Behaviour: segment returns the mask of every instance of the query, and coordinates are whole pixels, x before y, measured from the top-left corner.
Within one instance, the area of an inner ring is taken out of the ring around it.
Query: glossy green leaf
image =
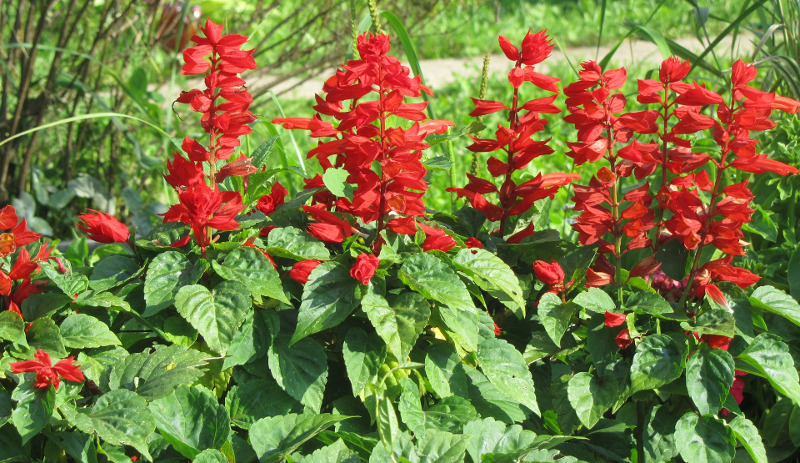
[[[20,308],[24,319],[28,321],[32,321],[39,318],[48,318],[72,301],[72,297],[65,294],[55,293],[40,293],[33,294],[25,298]]]
[[[280,321],[276,312],[268,309],[256,309],[246,318],[239,330],[234,336],[223,364],[223,369],[227,369],[233,366],[246,364],[257,360],[265,356],[274,336],[279,330]]]
[[[467,382],[467,378],[461,360],[453,346],[443,341],[436,340],[426,349],[425,366],[425,372],[431,388],[441,397],[446,397],[452,395],[464,397],[468,395]]]
[[[570,302],[564,304],[561,300],[558,295],[547,291],[540,299],[538,306],[538,311],[540,323],[544,326],[545,330],[556,345],[560,345],[562,338],[566,332],[570,324],[572,317],[579,308],[577,304]]]
[[[19,401],[11,414],[13,423],[22,439],[22,444],[25,444],[42,431],[49,421],[55,406],[55,390],[51,387],[44,389],[35,388],[24,395],[24,397]]]
[[[4,339],[23,346],[27,346],[27,342],[25,330],[25,324],[22,317],[18,314],[10,310],[5,310],[0,313],[0,339]]]
[[[298,463],[360,463],[361,461],[357,453],[349,449],[343,439],[338,439],[332,444],[317,450],[307,456],[300,458],[295,457],[294,460]]]
[[[465,452],[468,440],[468,436],[458,433],[456,434],[449,432],[434,429],[430,429],[425,432],[418,444],[419,452],[422,457],[420,461],[423,463],[459,463],[464,461]]]
[[[735,336],[735,319],[732,313],[724,309],[712,310],[704,312],[698,316],[693,324],[685,322],[681,323],[681,328],[687,331],[691,331],[695,332],[699,335],[707,334],[731,337]]]
[[[342,353],[349,380],[351,384],[354,396],[360,395],[364,388],[376,378],[387,353],[386,345],[376,333],[367,334],[363,329],[355,327],[348,330],[344,340]]]
[[[41,349],[51,355],[59,358],[63,358],[67,356],[60,330],[53,320],[48,318],[41,318],[33,321],[27,329],[27,337],[29,346],[33,349]]]
[[[140,265],[133,258],[126,256],[117,254],[113,254],[103,258],[92,267],[92,272],[89,278],[89,287],[96,291],[107,291],[127,281],[141,271]]]
[[[569,380],[567,392],[569,401],[581,421],[587,429],[593,428],[602,417],[604,413],[614,405],[619,397],[618,387],[615,380],[611,379],[601,380],[586,372],[581,372],[576,374]]]
[[[202,336],[211,349],[222,355],[228,350],[235,334],[250,312],[252,301],[247,287],[237,281],[223,281],[210,291],[203,285],[191,285],[182,287],[175,297],[175,305],[178,313],[186,319]]]
[[[72,457],[76,461],[82,463],[98,463],[97,448],[90,435],[79,432],[61,432],[50,434],[49,437],[63,449],[68,456]]]
[[[320,410],[328,374],[327,361],[325,351],[317,342],[310,338],[305,338],[290,346],[288,335],[282,334],[277,336],[270,349],[268,355],[270,371],[280,386],[291,396],[313,410]]]
[[[282,257],[298,261],[310,259],[323,260],[327,260],[331,257],[329,252],[323,243],[313,238],[302,230],[292,227],[282,227],[271,231],[267,240],[267,247],[266,252],[272,256],[277,257]]]
[[[118,389],[128,389],[149,400],[153,400],[165,397],[170,394],[180,385],[192,383],[204,373],[200,368],[206,364],[205,358],[209,355],[181,346],[174,345],[157,347],[154,351],[146,351],[129,355],[112,368],[109,378],[109,388],[113,390]]]
[[[121,343],[115,334],[111,331],[107,325],[96,318],[88,315],[78,313],[69,315],[62,323],[60,327],[64,345],[69,348],[91,348],[115,345],[121,345]]]
[[[522,405],[515,399],[509,398],[504,394],[493,384],[488,379],[485,375],[473,367],[465,366],[465,370],[468,380],[469,399],[479,413],[483,417],[491,417],[508,424],[524,421],[530,413],[526,407]]]
[[[293,414],[264,418],[254,423],[249,432],[250,441],[261,463],[279,462],[299,448],[304,443],[319,433],[336,423],[349,417],[346,416],[327,414],[305,414],[301,415]]]
[[[677,422],[675,430],[675,441],[678,445],[681,456],[688,462],[707,463],[726,463],[731,461],[735,454],[736,438],[732,429],[712,416],[708,415],[700,416],[690,410]]]
[[[518,278],[514,272],[507,264],[494,254],[483,249],[465,249],[459,251],[453,260],[454,267],[471,277],[475,283],[485,291],[496,297],[520,319],[525,318],[525,302]]]
[[[791,296],[771,286],[759,286],[749,298],[751,305],[777,314],[783,316],[796,325],[800,326],[800,304]]]
[[[478,348],[478,343],[480,339],[480,315],[476,309],[463,310],[444,305],[438,307],[438,314],[444,324],[444,328],[448,337],[463,349],[469,352],[475,352]]]
[[[426,431],[430,429],[451,432],[459,432],[465,423],[477,418],[477,412],[470,402],[464,398],[455,396],[450,396],[423,410],[420,401],[419,388],[410,378],[403,378],[401,382],[403,389],[398,406],[401,417],[404,423],[419,438],[425,435]]]
[[[370,285],[361,302],[361,307],[380,336],[398,360],[405,360],[408,356],[417,339],[429,321],[431,313],[429,302],[419,293],[406,292],[387,298],[377,292],[377,285]]]
[[[612,312],[616,309],[615,303],[607,293],[599,288],[592,287],[578,294],[573,300],[577,305],[589,311],[601,314],[603,314],[607,311]]]
[[[643,313],[655,316],[655,317],[668,320],[687,321],[689,320],[685,313],[676,313],[668,302],[660,295],[656,293],[644,292],[636,292],[629,297],[625,304],[625,308],[639,313]]]
[[[154,418],[156,426],[163,437],[180,453],[187,458],[193,459],[202,451],[208,449],[220,449],[228,440],[230,432],[230,419],[224,407],[218,403],[216,396],[209,390],[201,386],[193,386],[181,385],[172,394],[152,402],[148,407]]]
[[[350,274],[349,269],[339,263],[330,261],[320,264],[310,273],[308,282],[304,286],[302,300],[298,313],[297,326],[290,343],[294,343],[314,333],[339,325],[359,305],[354,293],[359,283]]]
[[[788,347],[777,335],[762,333],[754,339],[752,343],[737,358],[746,365],[738,364],[738,369],[766,378],[775,389],[789,398],[796,406],[800,406],[800,379]]]
[[[674,435],[675,427],[678,417],[670,414],[669,407],[664,405],[657,405],[647,410],[646,416],[646,424],[643,434],[643,446],[645,461],[662,462],[671,462],[678,454],[679,450],[676,444],[676,440]]]
[[[788,263],[787,278],[791,296],[796,300],[800,300],[800,247],[797,247],[792,254]]]
[[[769,462],[764,444],[757,428],[752,422],[743,416],[738,416],[728,422],[728,426],[732,429],[739,442],[746,450],[755,463],[765,463]]]
[[[149,448],[147,444],[147,438],[155,431],[155,423],[144,399],[135,393],[127,390],[114,390],[100,396],[88,413],[70,411],[70,408],[60,408],[70,422],[84,433],[91,434],[95,433],[105,442],[114,445],[130,445],[149,459]]]
[[[222,452],[216,449],[209,449],[201,452],[193,459],[193,463],[228,463],[228,460]]]
[[[467,288],[452,268],[448,266],[433,254],[421,253],[412,255],[404,261],[398,273],[401,280],[413,290],[430,299],[457,309],[465,310],[470,309],[475,310],[474,304]]]
[[[680,345],[675,338],[662,334],[653,334],[645,337],[643,341],[637,346],[631,366],[631,393],[639,391],[653,389],[669,383],[680,377],[684,369],[687,346],[685,337]]]
[[[176,251],[165,251],[155,257],[149,264],[145,278],[144,293],[146,308],[142,316],[147,317],[154,315],[172,305],[179,290],[188,285],[192,285],[198,281],[207,267],[201,264],[193,264],[186,256]]]
[[[226,395],[225,405],[233,425],[243,429],[249,429],[255,421],[265,417],[283,415],[290,412],[298,403],[278,386],[275,382],[257,379],[251,379],[241,384],[233,386]]]
[[[477,355],[478,365],[491,383],[504,395],[509,399],[517,401],[538,415],[540,415],[539,409],[535,393],[535,389],[531,374],[520,352],[510,344],[502,339],[491,338],[482,340],[479,345]]]
[[[688,392],[698,411],[702,414],[716,414],[722,408],[734,379],[734,363],[733,358],[727,351],[716,348],[711,348],[704,342],[695,353],[690,355],[686,367],[686,383]]]
[[[248,247],[238,247],[226,255],[224,260],[221,264],[213,260],[212,265],[216,273],[225,280],[236,281],[244,284],[259,304],[262,295],[289,304],[289,301],[285,294],[278,274],[269,259],[265,257],[259,249]]]

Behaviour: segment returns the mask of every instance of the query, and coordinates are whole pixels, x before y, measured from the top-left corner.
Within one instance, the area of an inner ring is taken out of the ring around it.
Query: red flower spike
[[[426,238],[421,246],[424,251],[439,250],[446,252],[456,246],[456,241],[448,234],[443,230],[431,227],[421,223],[419,223],[420,228],[425,232]]]
[[[605,320],[604,325],[608,327],[615,327],[620,326],[625,323],[627,318],[626,314],[613,313],[606,311],[605,314]]]
[[[9,365],[14,373],[37,372],[36,380],[34,386],[38,388],[47,388],[52,384],[57,391],[60,384],[60,380],[59,376],[66,380],[74,382],[83,382],[85,378],[78,365],[73,364],[74,357],[69,357],[58,362],[53,366],[49,355],[40,349],[34,354],[35,360],[31,360],[12,363]]]
[[[564,272],[560,265],[554,260],[549,264],[544,261],[538,260],[533,263],[533,269],[537,279],[552,287],[560,285],[563,285],[565,276]]]
[[[106,213],[90,209],[90,213],[81,214],[78,218],[81,222],[78,227],[84,231],[90,239],[102,243],[124,243],[128,241],[129,237],[129,231],[125,225],[120,222],[114,217]]]
[[[351,269],[350,274],[353,278],[360,281],[363,285],[367,285],[375,273],[375,272],[379,265],[380,261],[376,256],[369,254],[363,254],[363,253],[356,257],[356,261]]]

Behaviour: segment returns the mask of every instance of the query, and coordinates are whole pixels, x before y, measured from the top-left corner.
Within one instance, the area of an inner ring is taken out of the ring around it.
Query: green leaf
[[[541,417],[536,397],[534,384],[530,373],[521,353],[509,343],[501,339],[489,338],[481,341],[478,347],[477,358],[479,366],[488,379],[498,390],[502,394],[509,399],[517,401]]]
[[[644,292],[636,292],[629,297],[625,305],[626,309],[640,313],[649,314],[661,319],[681,321],[687,321],[690,319],[684,314],[675,312],[670,304],[660,295],[656,293]]]
[[[346,182],[349,175],[348,171],[343,168],[330,168],[325,170],[322,179],[324,184],[332,194],[338,197],[344,197],[352,199],[353,195],[354,187]]]
[[[517,425],[506,427],[506,425],[491,418],[473,421],[464,425],[464,434],[471,436],[466,448],[473,461],[481,463],[483,455],[506,454],[531,447],[536,439],[536,434]]]
[[[687,347],[685,337],[680,345],[675,338],[662,334],[653,334],[645,337],[643,341],[637,346],[631,367],[631,393],[640,391],[653,389],[669,383],[680,377],[684,367]]]
[[[759,286],[749,298],[751,305],[777,314],[786,318],[796,325],[800,326],[800,304],[790,296],[783,292],[771,286]]]
[[[465,285],[454,271],[433,254],[421,253],[412,255],[404,261],[398,273],[401,280],[413,290],[421,294],[427,298],[460,310],[475,309],[472,299]]]
[[[106,324],[91,316],[83,314],[70,314],[62,323],[60,327],[64,345],[69,348],[91,348],[122,344],[109,328]]]
[[[464,249],[459,251],[453,261],[454,267],[470,276],[477,285],[497,298],[521,319],[525,318],[525,302],[518,278],[514,272],[507,264],[494,254],[483,249]]]
[[[127,390],[115,390],[101,395],[88,413],[77,412],[68,407],[60,409],[69,421],[81,431],[88,434],[95,433],[107,443],[114,445],[130,445],[151,460],[147,440],[155,429],[153,418],[147,407],[147,401],[135,393]]]
[[[302,300],[298,313],[297,327],[292,337],[291,344],[299,341],[307,336],[338,325],[357,307],[358,301],[355,296],[355,291],[358,285],[358,281],[351,277],[349,271],[344,265],[332,261],[320,264],[310,273],[308,282],[304,286]]]
[[[290,346],[290,339],[288,335],[282,334],[277,336],[268,353],[269,367],[273,376],[280,386],[291,396],[313,410],[320,410],[328,375],[327,360],[325,352],[317,342],[310,338],[305,338]]]
[[[682,328],[687,331],[693,331],[700,335],[706,334],[733,337],[735,334],[735,319],[732,313],[724,309],[712,310],[704,312],[698,316],[693,324],[685,322],[680,323]]]
[[[268,157],[271,152],[278,137],[276,136],[265,141],[260,145],[252,152],[250,156],[252,165],[258,169],[265,166]]]
[[[468,436],[460,434],[455,434],[441,430],[429,429],[425,433],[418,445],[419,452],[422,456],[421,463],[456,463],[463,462],[468,440]]]
[[[7,422],[11,419],[12,410],[14,408],[10,398],[6,390],[0,387],[0,429]]]
[[[513,398],[509,398],[490,382],[486,376],[475,368],[469,366],[465,366],[465,370],[468,380],[469,399],[482,417],[491,417],[508,424],[524,421],[530,413],[527,411],[527,407],[522,406],[519,401]]]
[[[240,326],[250,312],[252,301],[247,287],[236,281],[223,281],[211,291],[201,285],[191,285],[182,287],[175,297],[175,305],[178,313],[186,319],[202,336],[211,349],[222,355],[227,351]]]
[[[467,382],[467,378],[459,356],[451,345],[443,341],[436,340],[426,349],[425,366],[425,372],[431,388],[437,394],[441,397],[446,397],[451,395],[455,395],[463,397],[468,395]]]
[[[109,386],[110,390],[123,389],[130,390],[149,400],[153,400],[165,397],[170,394],[180,385],[192,383],[205,372],[197,367],[204,366],[206,354],[181,346],[174,345],[170,346],[161,346],[152,351],[146,351],[129,355],[112,368],[109,379]]]
[[[193,265],[186,256],[176,251],[165,251],[155,257],[149,264],[145,278],[144,293],[146,308],[142,316],[147,317],[152,316],[172,305],[179,290],[198,281],[206,269],[206,265],[197,264]]]
[[[794,250],[789,260],[787,272],[787,278],[791,296],[796,300],[800,300],[800,246]]]
[[[281,461],[296,450],[304,443],[332,425],[349,417],[345,416],[328,414],[320,414],[316,415],[308,414],[298,415],[294,413],[280,416],[264,418],[254,423],[249,432],[250,441],[261,463],[277,462]]]
[[[244,365],[257,360],[265,356],[274,336],[278,331],[280,322],[276,312],[268,309],[256,309],[248,316],[240,329],[234,336],[222,367],[224,370],[237,365]]]
[[[109,290],[127,281],[141,271],[141,268],[133,258],[117,254],[113,254],[105,257],[96,263],[92,269],[92,273],[89,279],[89,285],[93,290],[101,292]]]
[[[222,452],[218,450],[214,449],[209,449],[201,452],[197,454],[195,458],[193,459],[193,463],[228,463],[228,460]]]
[[[743,416],[738,416],[728,422],[728,426],[733,430],[734,434],[738,440],[747,451],[755,463],[765,463],[769,462],[764,444],[757,428],[752,422]]]
[[[538,306],[538,311],[540,323],[544,326],[545,330],[555,344],[560,346],[561,340],[569,326],[572,317],[579,308],[577,304],[570,302],[564,304],[557,294],[546,292],[540,299]]]
[[[453,341],[466,351],[473,352],[477,350],[480,337],[480,327],[479,323],[480,319],[477,309],[465,310],[449,307],[451,306],[443,305],[439,307],[438,313],[445,326],[446,332]]]
[[[64,346],[60,330],[53,320],[48,318],[40,318],[32,322],[27,330],[27,335],[28,343],[32,349],[41,349],[51,355],[60,358],[66,357],[67,353]]]
[[[292,227],[282,227],[271,231],[267,239],[267,247],[266,252],[275,257],[282,257],[298,261],[311,259],[320,260],[327,260],[331,257],[329,252],[323,243],[313,238],[302,230]]]
[[[78,432],[61,432],[57,433],[53,433],[48,436],[52,441],[57,443],[70,457],[81,463],[97,463],[97,449],[91,437],[86,434]]]
[[[715,414],[722,408],[734,379],[734,364],[733,357],[726,351],[721,349],[708,347],[707,343],[702,343],[699,349],[689,357],[686,367],[686,383],[688,392],[699,412],[704,415]]]
[[[421,406],[418,386],[410,378],[404,378],[400,381],[403,388],[398,407],[402,420],[419,439],[430,429],[452,432],[460,431],[465,423],[477,418],[477,411],[465,398],[454,396],[446,397],[424,411]]]
[[[363,329],[355,327],[348,330],[344,340],[342,353],[348,376],[351,383],[354,397],[360,395],[364,388],[376,377],[387,354],[386,345],[376,333],[367,334]]]
[[[430,305],[424,297],[418,293],[406,292],[396,296],[391,296],[387,299],[377,292],[378,285],[370,284],[361,302],[361,306],[378,334],[384,341],[390,350],[399,361],[404,361],[408,356],[417,339],[427,325],[431,314]]]
[[[72,301],[71,297],[64,294],[56,293],[37,293],[29,296],[22,302],[21,310],[24,320],[31,321],[40,318],[49,318],[60,309],[68,304]]]
[[[646,420],[647,424],[643,432],[644,442],[644,452],[645,461],[652,461],[656,462],[671,461],[678,455],[679,449],[677,448],[674,434],[677,417],[672,416],[669,411],[669,407],[662,405],[657,405],[648,410]]]
[[[44,389],[35,389],[27,393],[18,403],[12,414],[13,423],[22,438],[22,444],[25,444],[42,431],[49,421],[55,406],[55,391],[51,386]]]
[[[23,346],[28,346],[25,330],[25,324],[22,317],[18,314],[10,310],[7,310],[0,312],[0,339],[4,339]]]
[[[299,458],[294,458],[296,462],[301,463],[360,463],[361,461],[357,453],[349,449],[343,439],[338,439],[332,444],[317,450],[305,457]]]
[[[581,422],[588,429],[592,429],[602,417],[604,413],[614,405],[619,397],[619,391],[615,380],[611,378],[604,380],[599,380],[589,373],[580,371],[569,380],[567,392],[569,401]]]
[[[732,429],[710,415],[700,416],[690,410],[676,423],[675,440],[680,450],[680,455],[688,462],[707,463],[730,462],[735,454],[736,439]]]
[[[239,247],[228,253],[222,263],[212,262],[213,269],[222,279],[243,283],[254,297],[257,303],[261,303],[261,295],[289,304],[290,303],[283,290],[279,275],[270,261],[263,255],[259,249],[248,247]]]
[[[226,395],[225,405],[233,425],[247,430],[259,419],[267,417],[287,414],[294,408],[297,402],[282,390],[275,382],[256,379],[252,379],[231,388]]]
[[[155,420],[156,426],[163,437],[180,453],[187,458],[194,459],[202,450],[211,449],[220,449],[228,440],[230,432],[230,419],[224,407],[219,404],[215,395],[209,390],[201,386],[190,387],[182,384],[172,394],[154,401],[148,407]]]
[[[62,273],[58,270],[54,263],[50,262],[40,263],[40,267],[51,281],[66,295],[70,297],[83,292],[88,288],[88,278],[84,275],[70,271],[66,273]]]
[[[775,389],[789,398],[796,406],[800,406],[800,380],[788,347],[777,335],[762,333],[754,339],[752,343],[737,358],[747,365],[737,365],[738,369],[766,378]]]
[[[612,312],[616,309],[616,305],[609,295],[599,288],[592,287],[578,294],[573,300],[574,303],[583,308],[589,311],[601,314],[603,314],[607,311]]]

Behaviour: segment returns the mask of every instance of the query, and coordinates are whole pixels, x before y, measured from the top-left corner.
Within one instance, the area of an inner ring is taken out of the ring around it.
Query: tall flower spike
[[[535,71],[535,66],[549,56],[553,48],[544,30],[533,34],[528,31],[519,49],[503,36],[499,36],[499,44],[507,58],[516,63],[507,76],[513,89],[511,106],[495,100],[472,99],[475,108],[470,114],[473,118],[508,110],[508,127],[499,124],[494,139],[473,139],[474,143],[467,148],[474,153],[502,151],[506,153],[505,161],[492,155],[487,162],[488,171],[494,177],[503,177],[502,184],[499,188],[493,183],[468,173],[469,182],[464,188],[448,188],[447,191],[456,193],[457,197],[467,198],[472,206],[482,212],[490,222],[499,222],[498,234],[505,236],[510,219],[529,210],[535,202],[546,197],[553,198],[559,187],[579,178],[578,174],[562,173],[540,174],[520,185],[513,178],[515,172],[526,169],[529,163],[536,157],[553,153],[546,141],[534,141],[532,136],[543,129],[548,120],[539,117],[541,113],[560,113],[560,109],[553,104],[557,94],[531,100],[524,103],[519,103],[519,87],[526,81],[541,89],[556,94],[560,91],[556,84],[559,80]],[[525,227],[522,235],[517,234],[507,239],[517,241],[534,232],[532,227]],[[497,193],[499,200],[496,204],[488,199],[487,195]]]

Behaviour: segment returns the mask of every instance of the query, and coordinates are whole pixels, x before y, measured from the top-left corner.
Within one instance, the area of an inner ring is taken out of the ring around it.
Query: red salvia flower
[[[304,260],[298,262],[294,264],[292,268],[289,272],[289,276],[294,280],[301,284],[307,283],[310,274],[317,266],[321,264],[321,261],[317,260]]]
[[[629,329],[624,329],[619,332],[615,338],[616,343],[621,350],[625,350],[633,344],[633,340],[630,338],[630,334]]]
[[[360,281],[363,285],[367,285],[375,273],[380,263],[379,258],[373,255],[363,253],[358,255],[355,262],[350,271],[350,275],[355,279]]]
[[[46,388],[52,385],[57,390],[60,384],[60,377],[66,380],[74,382],[83,382],[85,379],[79,365],[73,365],[73,357],[62,360],[53,365],[49,355],[40,349],[34,354],[35,360],[31,360],[11,363],[10,366],[14,373],[34,372],[37,373],[34,386],[38,388]]]
[[[90,239],[102,243],[123,243],[128,241],[129,237],[129,231],[127,227],[113,216],[109,214],[91,209],[89,209],[90,213],[81,214],[78,218],[81,222],[78,226],[85,232]]]
[[[608,327],[615,327],[620,326],[625,323],[627,318],[626,314],[607,312],[606,310],[605,315],[605,320],[604,325]]]
[[[538,260],[533,263],[533,269],[537,279],[548,285],[552,291],[560,292],[564,290],[564,284],[565,274],[559,263],[554,260],[549,263],[539,260]]]

